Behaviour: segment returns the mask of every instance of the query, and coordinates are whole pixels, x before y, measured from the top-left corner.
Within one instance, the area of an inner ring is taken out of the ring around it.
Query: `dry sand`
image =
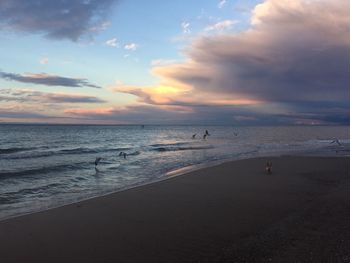
[[[350,262],[350,158],[290,157],[277,157],[252,159],[226,163],[218,166],[204,169],[156,183],[66,206],[42,212],[11,219],[0,222],[0,262],[97,262],[137,263],[228,262]],[[264,171],[264,166],[267,159],[273,162],[273,174],[267,175]]]

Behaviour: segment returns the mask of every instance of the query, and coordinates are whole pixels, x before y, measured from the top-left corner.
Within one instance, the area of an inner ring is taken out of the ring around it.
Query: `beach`
[[[350,262],[350,176],[350,159],[346,157],[286,157],[257,158],[228,162],[220,165],[199,170],[158,182],[72,204],[49,210],[0,221],[0,254],[2,263],[17,262],[118,262],[122,263],[149,262],[335,262]],[[272,174],[265,174],[265,164],[268,160],[273,163]]]

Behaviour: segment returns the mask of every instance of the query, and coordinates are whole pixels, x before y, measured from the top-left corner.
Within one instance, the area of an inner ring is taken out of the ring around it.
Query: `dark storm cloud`
[[[290,119],[295,123],[301,122],[312,123],[328,124],[349,125],[350,123],[350,102],[346,101],[328,102],[326,101],[320,101],[316,102],[297,102],[287,103],[288,107],[291,109],[291,113],[284,116]]]
[[[75,41],[88,32],[90,28],[95,26],[103,20],[111,7],[118,0],[57,0],[53,1],[47,0],[0,0],[0,28],[10,30],[14,30],[32,33],[44,33],[48,38],[57,39],[69,39]]]
[[[24,75],[11,73],[1,72],[0,70],[0,78],[11,81],[16,81],[26,83],[38,84],[42,85],[53,86],[78,87],[85,87],[100,88],[102,87],[92,84],[85,79],[76,78],[72,78],[59,76],[46,74],[42,73],[36,74],[32,74]]]
[[[268,115],[283,120],[297,121],[298,116],[307,120],[318,119],[322,122],[337,123],[343,123],[349,120],[348,115],[341,105],[350,103],[350,16],[350,2],[339,0],[328,1],[324,0],[315,1],[299,0],[266,0],[255,8],[253,12],[251,29],[238,34],[225,34],[210,36],[204,36],[197,38],[186,52],[187,62],[154,68],[153,72],[162,79],[162,83],[178,84],[192,88],[193,95],[203,92],[210,94],[214,97],[219,94],[232,98],[236,97],[260,101],[266,104],[275,103],[280,103],[285,111],[291,111],[290,115],[271,110]],[[260,116],[259,107],[256,107],[256,115]],[[147,99],[146,95],[142,94],[141,99]]]

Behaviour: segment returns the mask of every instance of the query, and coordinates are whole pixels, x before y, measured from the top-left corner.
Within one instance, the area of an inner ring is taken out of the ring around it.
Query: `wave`
[[[211,149],[215,147],[211,145],[201,145],[191,142],[178,142],[176,143],[170,143],[158,144],[154,144],[150,145],[152,151],[164,152],[171,151],[177,151],[196,150]]]
[[[81,163],[70,164],[56,165],[50,166],[46,166],[38,168],[24,170],[18,171],[10,171],[0,172],[0,178],[5,178],[21,176],[31,176],[41,174],[47,174],[53,172],[60,172],[72,170],[82,169],[87,167],[88,163],[84,162],[79,162]]]
[[[98,148],[86,148],[81,147],[77,148],[67,149],[63,149],[56,151],[34,151],[23,153],[16,154],[12,154],[8,153],[9,155],[1,157],[4,159],[24,159],[37,158],[53,156],[58,155],[66,155],[87,154],[92,154],[97,153],[112,152],[125,151],[131,149],[129,148]]]
[[[131,156],[135,156],[141,154],[141,152],[139,151],[134,151],[136,152],[128,153],[127,152],[128,157],[130,154]]]
[[[211,145],[207,145],[209,146],[197,146],[179,147],[174,146],[166,147],[158,147],[151,149],[154,151],[162,152],[171,151],[180,151],[193,150],[197,150],[210,149],[215,148]]]
[[[57,188],[61,186],[61,184],[56,183],[52,183],[47,185],[31,188],[25,188],[18,191],[12,192],[7,192],[0,195],[0,202],[3,204],[7,204],[16,203],[18,199],[22,198],[29,195],[47,194],[46,195],[52,194],[51,189]]]
[[[33,150],[37,148],[30,147],[32,148],[16,147],[12,147],[14,148],[8,148],[0,149],[0,154],[8,154],[20,152]]]
[[[78,147],[80,148],[66,149],[60,150],[56,152],[53,153],[56,154],[82,154],[97,153],[106,152],[123,151],[131,149],[129,148],[88,148]]]
[[[188,142],[176,142],[178,143],[173,143],[157,144],[153,144],[149,146],[157,148],[160,147],[164,147],[179,146],[191,144]]]

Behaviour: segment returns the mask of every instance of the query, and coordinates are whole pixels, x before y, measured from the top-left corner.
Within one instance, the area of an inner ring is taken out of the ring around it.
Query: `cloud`
[[[190,27],[190,23],[185,21],[184,21],[181,23],[181,27],[184,34],[188,34],[191,33]]]
[[[218,9],[219,7],[220,9],[224,7],[227,3],[227,0],[220,0],[218,5]]]
[[[221,109],[225,106],[244,105],[243,109],[255,112],[256,116],[260,116],[263,110],[266,120],[268,116],[275,118],[277,122],[286,122],[295,123],[303,120],[312,122],[343,123],[349,120],[347,108],[333,106],[328,112],[321,109],[321,105],[348,103],[350,99],[350,76],[349,72],[350,64],[350,16],[350,4],[341,0],[328,1],[288,0],[267,0],[255,7],[251,21],[251,28],[241,33],[223,33],[219,35],[197,37],[185,52],[186,62],[156,67],[151,71],[160,79],[160,85],[153,87],[119,89],[119,92],[128,92],[138,97],[140,101],[155,105],[167,104],[172,105],[201,105],[205,104],[212,109],[215,105]],[[158,87],[172,87],[177,93],[159,93]],[[240,101],[253,102],[249,104],[234,104]],[[231,112],[232,117],[237,112]]]
[[[92,107],[107,102],[99,98],[92,96],[88,96],[80,94],[62,93],[56,93],[42,92],[30,89],[0,89],[0,114],[1,122],[34,122],[67,123],[100,123],[97,119],[90,121],[86,121],[84,117],[81,118],[77,116],[73,118],[63,112],[67,107],[84,106]]]
[[[176,60],[172,60],[160,59],[155,59],[157,60],[152,60],[151,62],[151,66],[155,67],[168,65],[176,63]]]
[[[89,32],[97,31],[108,26],[105,22],[101,22],[105,17],[112,6],[118,0],[81,0],[59,1],[35,0],[2,0],[0,3],[0,21],[3,25],[2,27],[8,30],[14,30],[22,32],[35,33],[43,34],[47,37],[53,39],[68,39],[76,41],[83,35]]]
[[[300,120],[305,124],[325,123],[329,123],[326,116],[321,116],[326,120],[315,120],[313,116],[305,114],[302,119],[300,115],[282,114],[274,114],[259,112],[240,106],[234,106],[198,105],[194,108],[147,105],[130,105],[125,107],[114,107],[89,109],[81,108],[76,108],[66,109],[65,112],[71,118],[76,118],[109,123],[158,124],[177,124],[208,125],[212,124],[223,125],[273,125],[300,124]],[[342,119],[350,122],[350,115],[349,113],[347,119]]]
[[[34,119],[41,118],[52,118],[52,116],[50,116],[43,114],[32,112],[23,111],[13,110],[1,109],[0,107],[0,117],[3,118],[19,119],[36,118]]]
[[[38,84],[42,85],[53,86],[78,87],[84,87],[101,88],[101,87],[90,83],[85,79],[75,78],[71,78],[53,75],[42,73],[31,74],[23,75],[19,74],[2,72],[0,70],[0,78],[10,81],[16,81],[26,83]]]
[[[139,46],[135,43],[128,43],[130,44],[126,44],[124,47],[125,50],[135,51],[138,47]]]
[[[39,63],[43,65],[45,65],[49,63],[49,59],[46,57],[42,57],[44,58],[40,59]]]
[[[113,88],[112,87],[112,91],[122,93],[131,94],[137,97],[139,102],[148,104],[166,106],[170,106],[191,107],[215,105],[219,106],[230,105],[253,105],[261,103],[255,100],[247,100],[237,97],[219,96],[221,95],[214,96],[210,93],[203,92],[199,93],[194,92],[190,88],[186,87],[182,87],[168,86],[162,85],[151,87],[143,87],[131,86],[120,84]]]
[[[107,108],[86,109],[78,108],[74,108],[65,110],[65,113],[72,117],[85,118],[91,120],[97,120],[108,122],[122,123],[129,124],[127,123],[152,124],[159,124],[180,123],[184,123],[184,116],[182,116],[181,112],[166,108],[162,108],[151,105],[130,105],[125,107]],[[186,116],[188,117],[186,112]]]
[[[146,87],[119,85],[113,91],[129,94],[136,97],[135,105],[130,105],[125,107],[101,108],[96,109],[77,107],[66,109],[66,116],[91,120],[100,120],[108,122],[137,123],[159,123],[264,124],[350,124],[350,90],[348,86],[350,79],[349,69],[350,65],[350,16],[350,3],[343,0],[314,0],[267,0],[256,6],[252,13],[251,27],[242,33],[230,33],[226,31],[213,35],[199,35],[184,52],[185,60],[181,63],[155,63],[152,72],[160,80],[157,85]],[[0,73],[0,77],[14,80],[30,78],[31,75],[24,75]],[[185,33],[190,33],[190,24],[184,21],[181,26]]]
[[[92,96],[88,96],[79,94],[59,93],[50,93],[37,91],[29,89],[0,89],[0,101],[6,102],[10,102],[12,101],[16,102],[35,103],[59,103],[57,104],[64,103],[89,103],[93,104],[106,102],[106,101],[96,97]]]
[[[77,108],[73,108],[71,109],[67,109],[63,111],[66,113],[75,115],[86,116],[95,116],[95,117],[103,115],[110,115],[110,114],[118,112],[116,109],[112,108],[101,108],[89,109]]]
[[[105,44],[112,47],[117,47],[118,46],[117,39],[116,38],[112,38],[112,39],[106,41]]]
[[[91,96],[79,95],[70,94],[54,93],[48,93],[46,94],[42,94],[42,99],[45,101],[57,103],[102,103],[106,102],[106,101],[96,97]]]
[[[225,20],[206,27],[205,30],[206,31],[211,31],[215,30],[216,31],[222,31],[231,29],[233,25],[237,23],[237,21],[235,20]]]
[[[94,26],[89,29],[92,32],[98,32],[107,30],[111,25],[111,22],[109,21],[103,21],[105,22],[101,22],[101,23]]]

